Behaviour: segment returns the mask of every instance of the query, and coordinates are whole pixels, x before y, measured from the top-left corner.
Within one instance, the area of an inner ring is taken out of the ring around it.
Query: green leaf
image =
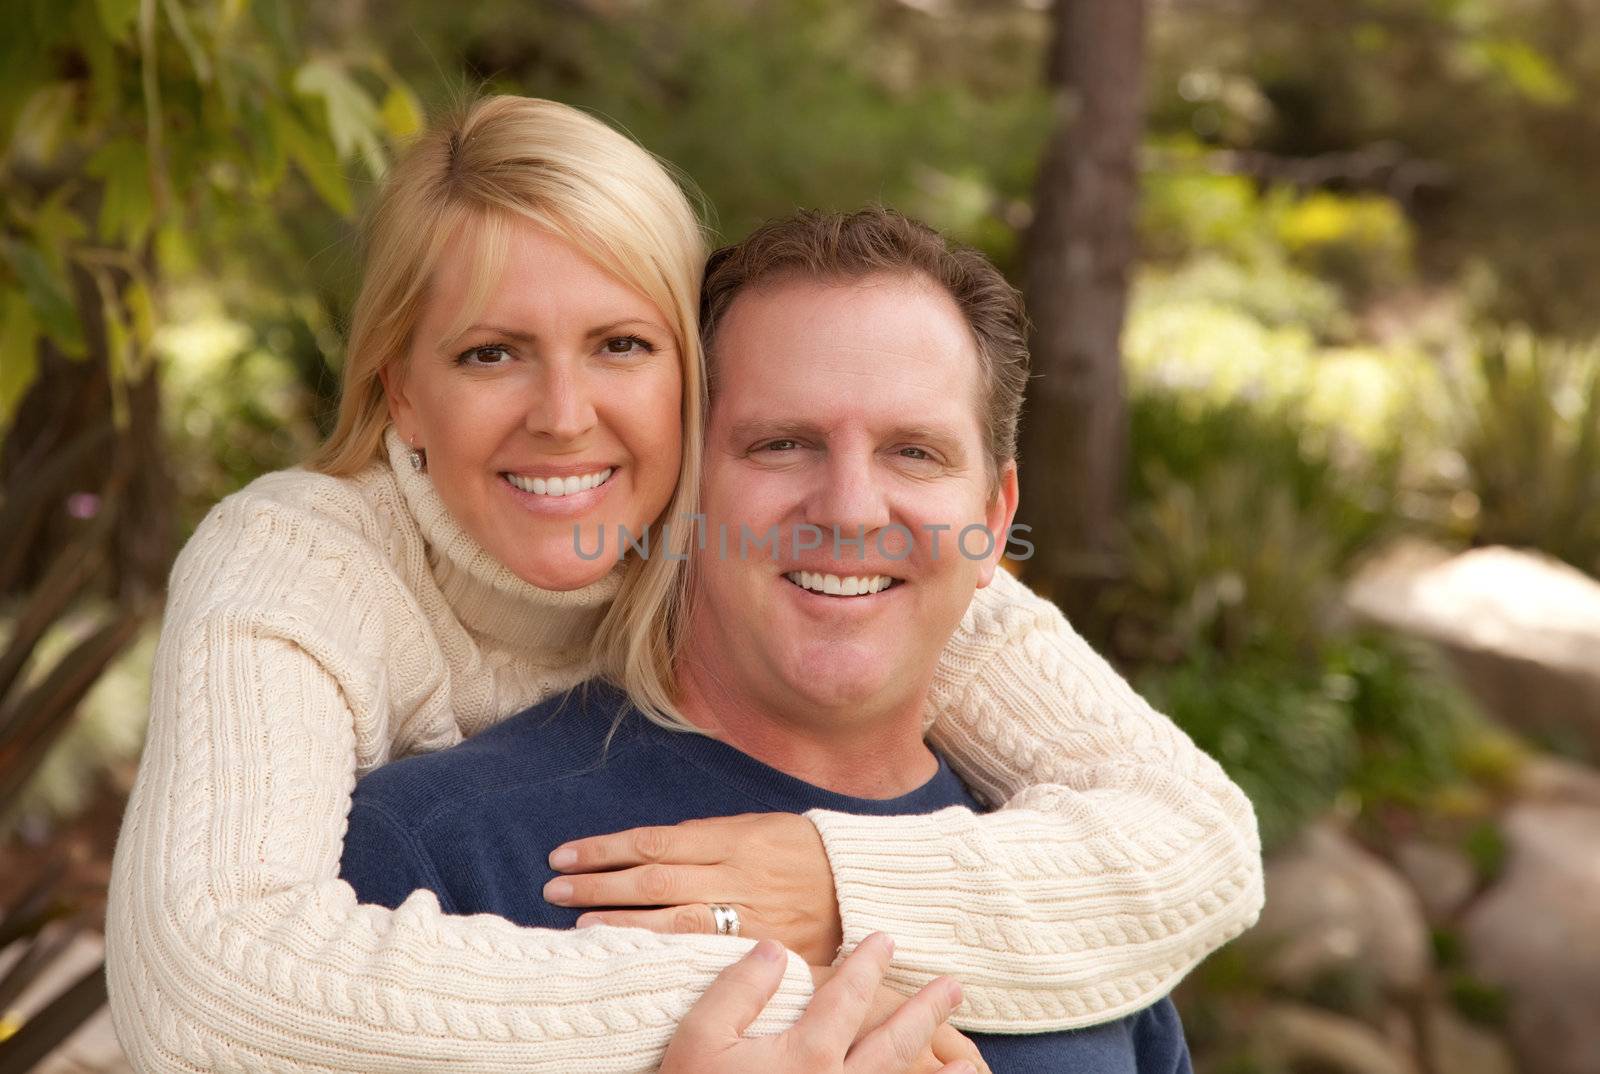
[[[131,138],[119,138],[106,144],[88,162],[86,169],[89,174],[103,179],[104,189],[97,232],[102,241],[121,241],[131,247],[140,246],[147,236],[153,221],[154,210],[149,181],[148,157],[144,143]]]
[[[77,185],[69,183],[57,189],[33,215],[32,229],[40,244],[41,252],[57,277],[66,277],[66,252],[71,245],[87,237],[88,227],[68,203],[77,192]]]
[[[353,210],[353,198],[332,146],[311,134],[288,107],[275,103],[268,105],[268,117],[275,135],[287,155],[296,165],[327,204],[342,215],[349,216]]]
[[[1576,91],[1571,82],[1550,59],[1527,42],[1513,38],[1487,39],[1476,44],[1477,59],[1485,66],[1503,76],[1517,94],[1532,103],[1549,107],[1561,107],[1569,104],[1576,98]]]
[[[343,161],[361,157],[374,177],[381,177],[386,168],[386,160],[378,132],[383,127],[383,120],[368,93],[339,66],[325,58],[306,62],[296,73],[293,83],[295,91],[305,96],[320,98],[325,106],[329,129],[336,150]]]
[[[175,0],[162,0],[162,7],[177,39],[188,56],[198,82],[203,86],[211,82],[212,73],[209,59],[197,40],[180,3]]]
[[[72,357],[83,357],[87,350],[76,308],[65,283],[52,272],[47,258],[33,245],[14,239],[0,240],[5,257],[23,286],[32,315],[62,351]]]
[[[72,82],[54,82],[37,88],[22,105],[16,118],[9,155],[46,163],[52,161],[69,132],[77,90]]]
[[[382,122],[392,139],[409,139],[420,130],[423,122],[420,104],[411,92],[402,86],[393,86],[386,95],[381,110]]]
[[[138,10],[140,0],[95,0],[95,7],[101,23],[108,37],[115,41],[122,41],[128,37],[132,29]]]
[[[117,55],[117,35],[106,30],[99,16],[87,6],[77,11],[74,21],[75,28],[74,41],[81,50],[89,70],[89,93],[92,104],[92,115],[97,123],[105,123],[116,118],[121,102],[122,77],[124,68]]]
[[[0,373],[0,429],[5,427],[37,373],[38,357],[37,348],[40,331],[24,294],[13,290],[0,294]]]

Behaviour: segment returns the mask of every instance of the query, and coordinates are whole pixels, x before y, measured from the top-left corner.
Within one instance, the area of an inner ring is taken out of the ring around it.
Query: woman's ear
[[[391,361],[380,368],[378,375],[382,384],[390,417],[402,439],[414,449],[424,447],[417,440],[416,416],[406,392],[406,379],[400,361]]]
[[[1019,493],[1017,470],[1015,460],[1005,462],[998,475],[995,490],[986,509],[985,525],[994,536],[994,546],[990,553],[979,566],[978,589],[990,584],[1001,559],[1005,552],[1018,505]]]

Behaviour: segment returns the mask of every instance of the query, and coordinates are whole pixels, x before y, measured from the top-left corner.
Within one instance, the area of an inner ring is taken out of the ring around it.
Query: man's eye
[[[642,355],[652,353],[655,349],[650,343],[637,336],[622,336],[609,338],[604,344],[606,353],[612,355]]]
[[[909,446],[899,449],[898,453],[904,457],[919,460],[931,460],[933,456],[925,449],[918,447]]]
[[[456,360],[457,365],[488,366],[503,364],[509,361],[511,357],[508,348],[502,345],[488,345],[470,348],[459,355]]]
[[[799,448],[798,442],[791,439],[779,439],[762,444],[760,450],[765,451],[789,451]]]

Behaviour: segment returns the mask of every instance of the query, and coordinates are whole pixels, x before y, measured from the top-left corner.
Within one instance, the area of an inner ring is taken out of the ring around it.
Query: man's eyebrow
[[[729,431],[730,438],[737,443],[753,442],[765,439],[792,437],[821,438],[827,431],[817,423],[800,420],[753,418],[733,423]]]
[[[795,437],[811,439],[825,439],[828,430],[822,425],[811,421],[762,418],[753,418],[732,423],[728,434],[734,443],[754,443],[762,440]],[[941,452],[955,462],[965,458],[960,436],[950,430],[924,424],[892,427],[887,434],[887,441],[894,443],[906,442],[925,445]]]
[[[964,460],[965,454],[960,436],[947,429],[926,425],[898,426],[890,432],[890,440],[897,443],[906,442],[925,445],[934,448],[947,456],[954,462]]]

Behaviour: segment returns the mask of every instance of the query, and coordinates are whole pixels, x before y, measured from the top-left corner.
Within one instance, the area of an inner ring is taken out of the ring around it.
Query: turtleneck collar
[[[410,449],[391,425],[386,432],[386,451],[399,489],[426,543],[433,576],[457,617],[471,631],[520,655],[565,649],[586,643],[594,634],[606,610],[621,586],[622,567],[583,589],[564,592],[541,589],[516,576],[461,529],[441,500],[430,476],[412,469],[408,457]]]

